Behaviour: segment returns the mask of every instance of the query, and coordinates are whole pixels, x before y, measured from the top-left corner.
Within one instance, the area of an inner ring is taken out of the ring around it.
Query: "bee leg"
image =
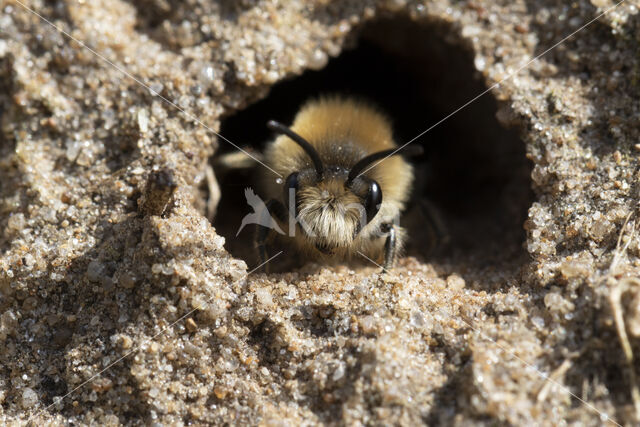
[[[383,268],[383,271],[390,270],[393,266],[395,261],[397,241],[396,236],[396,231],[392,223],[386,223],[381,226],[381,231],[388,233],[385,244],[385,256]]]
[[[267,248],[267,242],[277,234],[274,229],[260,225],[258,224],[254,242],[258,252],[259,261],[261,265],[261,270],[266,273],[269,273],[269,263],[267,263],[269,256]],[[275,199],[271,199],[265,203],[268,212],[272,213],[280,223],[286,223],[286,210],[283,204],[279,201]]]
[[[423,198],[419,203],[421,212],[433,231],[433,238],[428,253],[432,253],[437,249],[445,245],[449,242],[450,238],[441,216],[437,209],[436,209],[431,202]]]
[[[206,205],[206,211],[207,217],[211,223],[213,222],[216,212],[218,206],[221,198],[221,193],[220,188],[215,176],[213,168],[209,163],[205,168],[205,175],[207,186],[209,192],[209,196]]]

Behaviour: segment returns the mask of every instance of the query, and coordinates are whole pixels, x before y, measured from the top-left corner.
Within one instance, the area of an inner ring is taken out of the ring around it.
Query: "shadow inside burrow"
[[[368,23],[354,35],[354,48],[346,50],[321,70],[306,72],[300,76],[274,85],[266,98],[226,118],[221,125],[221,135],[259,153],[273,137],[265,123],[272,118],[289,125],[299,108],[308,100],[327,94],[339,94],[367,100],[391,117],[397,144],[403,144],[412,140],[424,148],[424,155],[413,159],[416,177],[412,200],[400,225],[407,225],[410,238],[406,248],[407,255],[438,264],[445,270],[464,274],[471,269],[484,269],[489,266],[502,269],[507,264],[520,268],[527,259],[523,246],[525,235],[522,226],[533,197],[530,184],[530,166],[525,156],[525,147],[515,131],[503,128],[495,117],[497,103],[490,94],[485,95],[421,135],[426,130],[484,91],[486,87],[476,74],[470,50],[461,42],[450,42],[456,32],[447,24],[429,22],[421,25],[402,16]],[[237,236],[243,216],[252,212],[244,197],[245,187],[257,188],[255,170],[233,170],[219,177],[222,196],[214,223],[216,230],[226,238],[226,247],[235,256],[246,260],[250,266],[258,264],[253,242],[253,232],[245,229]],[[449,236],[449,244],[431,252],[433,232],[423,214],[411,215],[412,210],[424,198],[436,208]],[[296,268],[298,261],[287,255],[284,270]],[[220,153],[229,153],[234,149],[222,144]]]

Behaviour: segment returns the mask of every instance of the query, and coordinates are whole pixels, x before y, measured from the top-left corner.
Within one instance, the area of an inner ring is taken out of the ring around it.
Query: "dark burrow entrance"
[[[461,273],[521,265],[527,259],[523,246],[525,235],[522,226],[533,197],[530,184],[530,166],[525,156],[525,147],[515,131],[503,128],[495,118],[497,104],[491,94],[487,94],[413,142],[424,146],[424,155],[414,160],[416,175],[413,202],[426,197],[440,212],[450,236],[449,243],[433,254],[424,250],[429,246],[420,215],[411,210],[401,223],[409,227],[408,255],[439,265],[442,270]],[[459,44],[446,42],[454,33],[448,26],[430,23],[422,26],[405,19],[390,19],[368,24],[358,34],[352,49],[347,49],[320,71],[309,71],[298,77],[275,85],[268,97],[229,117],[222,123],[221,134],[240,145],[261,151],[272,135],[265,125],[270,118],[289,124],[304,101],[324,94],[352,95],[372,102],[392,119],[397,144],[404,144],[486,89],[474,66],[470,51]],[[222,196],[214,226],[227,240],[226,246],[233,255],[247,260],[249,267],[256,263],[253,253],[253,230],[244,230],[236,237],[243,216],[252,211],[244,199],[244,188],[252,185],[250,173],[232,172],[219,177]],[[232,151],[232,147],[222,144],[221,153]]]

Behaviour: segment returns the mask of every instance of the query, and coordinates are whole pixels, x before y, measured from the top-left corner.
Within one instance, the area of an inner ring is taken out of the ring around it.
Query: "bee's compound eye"
[[[379,211],[382,200],[382,192],[380,187],[376,181],[371,181],[369,184],[369,188],[364,202],[365,204],[365,209],[367,217],[367,224],[371,221]]]
[[[285,182],[283,190],[284,192],[284,198],[285,206],[288,210],[289,208],[290,201],[293,196],[293,202],[295,202],[295,197],[296,199],[299,186],[298,176],[299,176],[298,172],[294,172],[288,176]]]

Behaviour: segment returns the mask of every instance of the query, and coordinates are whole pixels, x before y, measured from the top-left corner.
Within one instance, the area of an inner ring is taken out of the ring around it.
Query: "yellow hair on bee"
[[[306,139],[322,154],[331,150],[331,144],[352,144],[360,148],[364,156],[376,152],[397,147],[393,140],[391,124],[387,117],[362,101],[347,98],[330,97],[308,102],[297,114],[292,125],[291,129]],[[383,160],[366,174],[379,182],[384,195],[403,204],[408,199],[413,173],[411,165],[398,155]],[[285,177],[293,172],[312,165],[302,148],[286,136],[281,135],[267,148],[266,159],[276,171]],[[360,159],[354,159],[354,164]]]
[[[363,102],[350,99],[342,99],[335,97],[308,102],[297,115],[292,126],[293,130],[314,144],[321,144],[346,138],[358,143],[370,152],[374,152],[394,147],[391,125],[389,121],[385,116]]]
[[[329,248],[337,248],[345,240],[345,236],[352,236],[356,230],[352,227],[360,218],[361,213],[357,207],[361,205],[360,200],[356,195],[344,189],[344,186],[333,180],[326,183],[321,183],[316,186],[310,186],[301,190],[298,196],[300,207],[299,215],[306,220],[307,232],[314,236],[315,243]]]

